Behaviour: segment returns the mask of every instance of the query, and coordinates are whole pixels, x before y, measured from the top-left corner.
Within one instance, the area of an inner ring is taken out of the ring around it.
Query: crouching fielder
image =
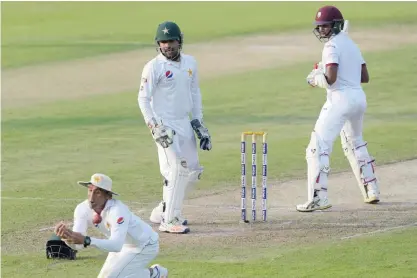
[[[98,276],[100,278],[125,278],[129,277],[154,278],[163,278],[168,277],[168,270],[160,265],[154,265],[149,268],[147,266],[157,255],[159,251],[159,235],[146,223],[130,211],[128,207],[120,201],[113,199],[113,195],[119,195],[112,191],[112,181],[108,176],[97,173],[92,176],[90,181],[77,183],[88,188],[88,199],[76,206],[74,214],[74,225],[72,230],[66,227],[64,223],[57,224],[55,228],[55,233],[73,249],[81,249],[93,246],[102,250],[109,252],[108,256]],[[107,237],[107,239],[101,239],[87,236],[88,225],[96,229]]]
[[[344,152],[350,164],[356,178],[365,203],[379,203],[379,189],[374,170],[374,160],[368,153],[367,144],[362,137],[363,119],[367,107],[366,96],[360,83],[369,83],[369,77],[366,64],[358,47],[347,34],[347,23],[338,9],[333,6],[325,6],[317,10],[314,33],[320,41],[325,42],[322,54],[322,60],[308,76],[306,81],[313,87],[318,87],[327,89],[327,100],[322,109],[311,136],[310,142],[306,150],[306,158],[308,166],[308,202],[297,206],[297,211],[306,212],[326,209],[332,206],[328,200],[327,190],[330,167],[329,158],[336,138],[340,134]]]
[[[153,223],[160,223],[159,230],[164,232],[184,234],[190,231],[187,225],[187,221],[182,214],[183,199],[199,180],[204,168],[199,164],[198,149],[194,131],[200,141],[200,149],[209,151],[212,147],[210,134],[203,123],[202,102],[198,78],[197,63],[194,57],[182,53],[183,36],[179,27],[176,23],[167,21],[160,24],[157,28],[155,40],[159,54],[144,66],[138,97],[138,103],[146,124],[150,129],[157,148],[161,175],[164,177],[163,194],[163,200],[152,212],[150,219]]]

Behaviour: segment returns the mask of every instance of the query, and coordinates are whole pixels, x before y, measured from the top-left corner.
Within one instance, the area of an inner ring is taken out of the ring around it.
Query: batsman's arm
[[[119,207],[116,207],[115,210],[110,213],[110,217],[109,221],[111,228],[111,235],[109,239],[100,239],[91,237],[91,245],[95,246],[100,249],[110,252],[120,252],[125,242],[126,237],[129,225],[131,214],[127,211]]]
[[[369,83],[369,74],[367,68],[366,62],[363,57],[362,55],[361,57],[361,83]]]
[[[361,83],[369,83],[369,75],[366,64],[367,63],[363,63],[361,66]]]
[[[203,117],[202,108],[202,99],[200,87],[199,83],[199,79],[197,65],[196,65],[193,73],[191,87],[191,94],[193,103],[192,114],[192,119],[197,119],[201,122]]]
[[[324,47],[323,51],[322,56],[323,63],[325,67],[325,74],[327,83],[330,85],[334,84],[336,82],[337,78],[339,59],[340,55],[338,47],[334,44],[330,42],[327,42]]]
[[[153,61],[149,61],[145,66],[142,73],[141,81],[138,96],[138,101],[139,107],[144,118],[146,124],[148,124],[154,116],[153,110],[151,106],[151,100],[158,83],[158,77],[155,66]]]

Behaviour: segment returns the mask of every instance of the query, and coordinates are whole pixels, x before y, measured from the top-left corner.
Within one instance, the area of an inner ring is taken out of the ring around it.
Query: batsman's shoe
[[[181,223],[178,218],[175,218],[174,220],[169,223],[167,223],[164,221],[162,221],[159,227],[159,231],[164,232],[176,234],[185,234],[191,231],[190,230],[187,226],[181,224]]]
[[[364,199],[364,202],[370,204],[375,204],[379,202],[380,201],[379,196],[379,194],[373,190],[368,190],[367,195],[368,197]]]
[[[317,196],[316,195],[312,201],[307,201],[306,203],[297,205],[296,207],[297,211],[302,212],[311,212],[317,210],[324,210],[332,207],[327,198],[320,198]]]
[[[153,273],[151,277],[152,278],[167,278],[168,276],[168,269],[165,268],[158,264],[155,264],[150,267],[153,269]]]

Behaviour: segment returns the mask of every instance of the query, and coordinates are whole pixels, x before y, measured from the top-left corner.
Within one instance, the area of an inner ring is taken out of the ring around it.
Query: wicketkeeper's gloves
[[[211,137],[208,130],[198,119],[195,119],[191,121],[191,125],[197,136],[200,141],[200,148],[203,150],[207,150],[207,151],[211,150],[212,146],[211,141]]]

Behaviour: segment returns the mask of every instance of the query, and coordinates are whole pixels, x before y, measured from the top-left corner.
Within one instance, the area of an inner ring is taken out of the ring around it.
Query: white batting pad
[[[320,145],[320,140],[314,130],[311,134],[310,142],[306,150],[306,158],[308,166],[308,177],[307,181],[308,185],[308,200],[312,201],[314,197],[314,193],[315,189],[320,190],[322,187],[327,189],[327,176],[330,170],[329,163],[329,159],[328,154],[322,153]],[[320,175],[320,185],[317,181]]]
[[[365,201],[367,201],[370,194],[374,196],[379,194],[379,188],[377,180],[374,171],[373,164],[374,160],[370,156],[367,149],[367,143],[363,141],[355,143],[357,146],[351,141],[347,135],[345,130],[342,130],[340,134],[342,146],[344,153],[350,164],[353,172],[357,181],[357,183]]]

